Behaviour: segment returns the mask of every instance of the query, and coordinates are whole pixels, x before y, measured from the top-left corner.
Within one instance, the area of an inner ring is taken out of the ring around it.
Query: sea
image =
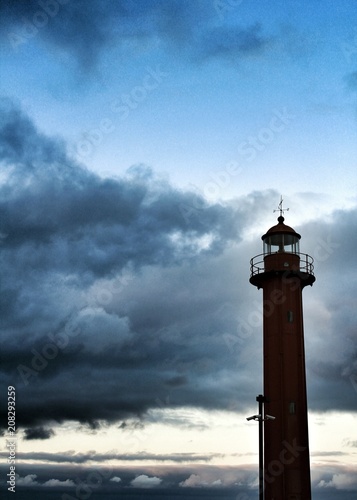
[[[45,490],[31,487],[26,489],[20,488],[16,488],[15,494],[6,491],[0,492],[0,498],[6,500],[10,499],[15,500],[186,500],[258,500],[258,491],[237,493],[237,490],[204,488],[146,489],[124,488],[116,492],[96,492],[94,491],[89,494],[84,494],[79,497],[67,489],[55,490]],[[315,491],[313,494],[313,500],[356,500],[356,491],[336,490],[329,488],[321,488],[322,491]]]
[[[186,498],[190,500],[252,500],[256,498],[256,495],[247,496],[246,494],[237,494],[237,491],[225,490],[216,490],[191,488],[159,489],[124,489],[117,492],[93,492],[89,495],[82,495],[78,497],[71,491],[66,490],[54,491],[39,489],[31,487],[25,490],[17,488],[15,495],[10,493],[4,498],[15,500],[185,500]]]

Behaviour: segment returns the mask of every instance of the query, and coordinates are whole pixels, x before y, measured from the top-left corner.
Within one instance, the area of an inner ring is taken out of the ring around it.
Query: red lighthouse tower
[[[266,500],[311,500],[311,494],[306,383],[303,322],[302,291],[306,285],[312,285],[315,280],[313,273],[313,258],[299,252],[299,241],[301,237],[295,230],[284,223],[282,199],[279,206],[280,213],[278,224],[269,229],[262,237],[263,243],[263,253],[251,259],[251,270],[250,283],[263,290],[264,395],[266,414],[274,415],[275,419],[264,424],[264,488]]]

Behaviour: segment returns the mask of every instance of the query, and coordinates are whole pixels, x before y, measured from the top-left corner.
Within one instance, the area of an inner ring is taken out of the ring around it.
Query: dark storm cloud
[[[103,180],[82,168],[69,158],[62,143],[41,135],[25,115],[5,101],[0,129],[1,157],[6,179],[1,188],[2,280],[3,332],[4,343],[1,364],[9,379],[18,381],[18,424],[26,426],[30,437],[36,436],[45,422],[71,420],[89,423],[94,430],[100,421],[112,421],[132,415],[142,415],[150,408],[164,406],[171,397],[169,406],[196,405],[199,391],[201,404],[208,407],[227,406],[234,393],[233,385],[212,398],[212,390],[217,390],[218,355],[228,356],[231,364],[237,363],[223,339],[215,337],[219,323],[218,312],[224,301],[231,300],[231,290],[224,281],[215,283],[214,288],[224,295],[218,300],[210,288],[218,268],[223,280],[227,272],[221,259],[230,244],[238,242],[248,216],[244,200],[234,206],[208,203],[197,194],[178,190],[142,168],[133,168],[122,180]]]
[[[25,429],[24,439],[27,440],[44,440],[48,439],[54,435],[54,431],[52,429],[48,429],[41,427],[34,427],[36,428]]]
[[[184,420],[172,422],[162,410],[184,406],[242,411],[254,405],[254,398],[261,390],[261,296],[249,283],[249,257],[261,252],[259,238],[250,244],[240,237],[274,204],[279,195],[274,192],[254,193],[226,204],[210,204],[197,194],[178,190],[143,167],[132,168],[123,179],[102,179],[79,166],[68,156],[62,143],[39,133],[28,118],[7,102],[3,107],[0,131],[1,159],[5,177],[1,188],[2,324],[1,379],[4,386],[17,385],[17,424],[27,429],[27,436],[49,437],[53,422],[76,421],[90,426],[92,433],[106,423],[134,418],[167,419],[166,423],[183,427],[194,424]],[[328,222],[318,221],[297,229],[303,236],[302,249],[315,257],[317,281],[312,290],[304,291],[310,408],[316,410],[353,410],[357,388],[355,299],[357,295],[354,256],[357,240],[357,211],[336,212]]]
[[[3,32],[7,38],[7,42],[16,50],[20,49],[22,44],[30,42],[37,35],[53,47],[57,47],[74,56],[83,68],[93,68],[104,48],[111,48],[112,44],[122,47],[135,49],[136,44],[147,44],[156,36],[171,43],[178,44],[184,43],[194,27],[198,11],[201,17],[207,9],[202,2],[191,2],[179,0],[138,0],[134,2],[130,0],[120,0],[116,2],[91,0],[50,0],[46,1],[28,0],[4,0],[1,4],[0,11],[3,27]]]
[[[104,275],[111,271],[115,265],[119,269],[131,261],[139,265],[150,263],[179,260],[197,253],[197,237],[217,233],[218,238],[211,246],[211,250],[219,249],[221,236],[228,239],[237,238],[237,223],[234,219],[234,212],[230,211],[232,220],[225,219],[228,212],[222,205],[210,206],[196,195],[175,190],[166,183],[156,184],[149,170],[131,169],[128,179],[120,181],[102,180],[77,166],[66,154],[59,142],[52,141],[38,133],[26,117],[6,103],[0,128],[1,158],[10,171],[8,185],[3,188],[1,210],[3,215],[1,231],[4,236],[3,249],[35,245],[38,258],[30,262],[33,267],[59,266],[63,271],[63,266],[67,266],[67,271],[83,268],[90,270],[95,274]],[[188,243],[182,247],[179,255],[169,236],[175,233],[186,233]],[[65,261],[51,258],[54,253],[64,251],[69,233],[71,237],[71,255]],[[191,207],[195,203],[203,207],[198,217],[194,215],[188,219],[183,216],[184,207]],[[90,240],[92,245],[90,252],[84,251]]]
[[[121,57],[133,56],[139,46],[150,50],[151,43],[160,40],[160,46],[193,61],[235,57],[241,58],[262,53],[271,44],[271,38],[263,35],[261,26],[257,24],[247,27],[233,27],[224,25],[214,6],[214,2],[177,0],[138,0],[134,2],[130,0],[121,0],[116,2],[89,0],[70,1],[66,0],[43,0],[15,1],[5,0],[0,5],[4,41],[16,52],[37,37],[46,43],[51,52],[55,49],[58,60],[62,60],[62,53],[68,54],[76,60],[81,69],[89,70],[95,68],[104,50],[116,47],[121,51]]]
[[[357,392],[357,322],[356,318],[357,272],[354,257],[357,240],[357,209],[335,212],[329,222],[317,221],[309,223],[301,230],[315,260],[315,272],[317,277],[314,306],[305,312],[305,322],[310,331],[306,335],[310,408],[316,410],[329,410],[336,408],[354,411]]]
[[[62,144],[54,139],[50,139],[38,133],[29,118],[23,115],[20,109],[14,106],[12,102],[5,98],[1,98],[0,103],[1,107],[0,124],[0,158],[4,166],[11,167],[16,166],[17,170],[13,173],[21,177],[24,175],[34,175],[36,171],[49,174],[54,173],[59,174],[58,165],[61,165],[61,173],[64,174],[66,170],[67,160],[64,148]]]
[[[160,462],[163,463],[168,462],[183,463],[192,462],[196,463],[201,462],[209,462],[215,458],[223,458],[225,454],[213,453],[202,454],[196,453],[183,453],[161,454],[148,453],[142,452],[129,454],[129,453],[124,454],[119,452],[101,453],[97,453],[93,451],[89,453],[76,453],[72,451],[68,451],[64,453],[36,452],[18,452],[17,455],[18,460],[44,463],[45,462],[51,462],[61,464],[69,463],[74,464],[83,464],[90,463],[94,461],[98,463],[103,463],[113,460],[118,460],[130,463],[140,461],[144,463],[150,461]],[[0,452],[0,456],[6,458],[7,454],[4,452]]]

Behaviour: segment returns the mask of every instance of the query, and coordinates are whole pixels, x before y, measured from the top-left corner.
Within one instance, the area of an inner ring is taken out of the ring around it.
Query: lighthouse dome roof
[[[284,223],[284,218],[282,215],[278,217],[278,224],[275,225],[270,228],[267,232],[267,233],[262,236],[262,239],[266,239],[265,238],[274,234],[292,234],[296,236],[299,240],[302,236],[296,232],[293,228],[285,224]]]

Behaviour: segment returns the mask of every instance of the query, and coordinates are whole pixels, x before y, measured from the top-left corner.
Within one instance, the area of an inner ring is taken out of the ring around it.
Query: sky
[[[6,492],[8,465],[7,386],[16,388],[16,492],[24,498],[127,498],[173,497],[248,500],[256,497],[258,480],[258,429],[246,417],[257,412],[255,397],[262,392],[262,294],[249,284],[250,258],[262,252],[261,235],[277,222],[274,211],[283,195],[286,222],[302,235],[300,249],[314,258],[316,283],[303,292],[313,498],[351,499],[356,497],[357,408],[357,267],[354,254],[357,244],[357,5],[355,1],[259,0],[3,0],[0,5],[1,42],[0,119],[1,382],[1,489]]]

